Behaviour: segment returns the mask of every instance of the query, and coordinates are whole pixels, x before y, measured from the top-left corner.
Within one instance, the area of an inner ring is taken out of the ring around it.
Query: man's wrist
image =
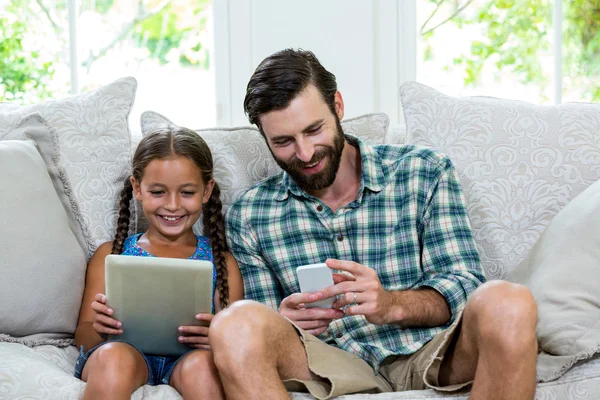
[[[402,323],[406,317],[406,313],[402,305],[402,291],[394,290],[396,291],[385,291],[385,295],[387,298],[386,304],[387,304],[383,320],[385,324],[396,325],[402,325]]]

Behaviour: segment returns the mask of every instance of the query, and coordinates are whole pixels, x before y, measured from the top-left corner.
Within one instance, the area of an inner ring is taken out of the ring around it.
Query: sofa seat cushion
[[[42,346],[31,348],[12,343],[0,343],[0,399],[25,398],[76,400],[80,399],[86,384],[73,376],[74,366],[78,353],[74,346],[59,348],[52,346]],[[595,400],[600,398],[600,357],[596,357],[589,361],[579,364],[556,381],[538,384],[536,398],[559,400]],[[444,399],[467,400],[468,393],[447,395],[430,390],[397,393],[369,394],[339,396],[337,400],[358,400],[362,399],[385,400],[440,400]],[[137,390],[132,396],[132,400],[180,400],[181,396],[170,386],[162,385],[153,387],[146,385]],[[303,393],[291,393],[294,400],[312,400],[313,396]]]

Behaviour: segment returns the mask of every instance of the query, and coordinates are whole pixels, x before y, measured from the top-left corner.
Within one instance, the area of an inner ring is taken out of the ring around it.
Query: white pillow
[[[116,81],[101,88],[62,99],[49,101],[34,105],[16,108],[13,104],[0,103],[0,136],[13,130],[26,115],[37,112],[47,121],[48,125],[58,133],[62,167],[71,183],[74,198],[79,207],[82,235],[88,239],[88,254],[92,254],[96,246],[113,238],[116,224],[118,196],[125,178],[129,173],[131,140],[127,120],[133,104],[137,85],[135,78],[128,77]]]
[[[456,165],[465,195],[470,219],[484,268],[489,278],[504,278],[525,257],[554,215],[572,199],[600,177],[600,148],[597,143],[600,132],[600,104],[572,103],[555,106],[539,106],[523,102],[484,97],[457,98],[448,96],[422,84],[407,82],[400,89],[406,122],[407,143],[435,147],[448,155]]]
[[[600,351],[600,180],[580,194],[555,216],[526,258],[515,268],[509,279],[529,287],[537,301],[539,318],[537,328],[538,341],[545,354],[540,357],[538,363],[538,378],[543,381],[556,379],[577,361],[588,359]]]
[[[44,341],[52,343],[52,339],[72,338],[78,318],[85,279],[86,256],[71,228],[68,215],[56,191],[47,167],[34,142],[27,140],[1,140],[0,145],[0,186],[2,190],[0,205],[3,215],[0,219],[0,273],[0,333],[18,337],[25,341],[31,339],[39,343]]]

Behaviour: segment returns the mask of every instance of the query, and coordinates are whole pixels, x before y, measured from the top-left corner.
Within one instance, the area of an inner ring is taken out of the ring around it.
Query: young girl
[[[183,128],[159,130],[145,136],[136,149],[132,164],[132,176],[126,180],[121,194],[120,209],[115,240],[100,245],[88,264],[85,289],[75,339],[77,346],[82,348],[75,369],[75,376],[87,382],[83,398],[129,399],[135,390],[145,384],[170,384],[186,398],[205,398],[216,399],[224,397],[219,377],[214,364],[208,340],[208,326],[181,326],[178,337],[174,331],[174,338],[189,345],[191,350],[179,358],[144,355],[131,345],[121,341],[106,342],[106,334],[118,335],[128,328],[112,317],[113,312],[104,294],[104,259],[109,253],[135,256],[201,259],[214,262],[213,308],[216,313],[243,296],[243,284],[236,260],[227,252],[221,208],[220,189],[212,177],[213,165],[211,152],[204,140],[193,131]],[[127,237],[130,217],[129,204],[133,194],[141,204],[149,225],[147,232]],[[202,214],[205,236],[195,236],[191,228]],[[210,323],[214,314],[197,314],[196,319]]]

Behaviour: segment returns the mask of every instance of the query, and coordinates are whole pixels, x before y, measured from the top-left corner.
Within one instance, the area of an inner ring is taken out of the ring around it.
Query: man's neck
[[[342,154],[339,168],[333,184],[326,188],[308,193],[320,199],[334,212],[341,207],[348,204],[356,199],[360,185],[362,174],[362,163],[359,149],[346,141]]]

